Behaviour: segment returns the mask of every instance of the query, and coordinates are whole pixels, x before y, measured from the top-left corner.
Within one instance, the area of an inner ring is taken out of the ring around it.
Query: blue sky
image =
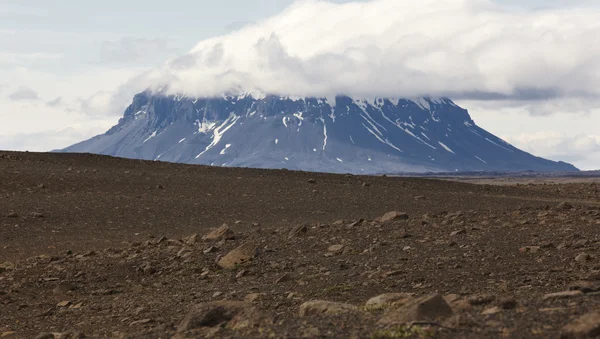
[[[0,149],[46,150],[61,147],[102,132],[117,121],[122,107],[129,100],[127,92],[118,97],[118,90],[123,84],[135,82],[139,74],[164,64],[166,60],[184,54],[202,40],[236,31],[249,24],[258,23],[285,10],[293,0],[172,0],[167,2],[151,0],[113,0],[95,1],[63,0],[0,0],[0,120]],[[470,98],[459,103],[468,109],[479,124],[520,147],[542,156],[572,161],[583,168],[600,168],[600,134],[594,126],[600,125],[600,111],[597,107],[597,101],[585,102],[571,98],[549,102],[534,102],[480,101]],[[526,13],[553,8],[559,18],[571,9],[597,7],[598,1],[580,0],[494,0],[502,10]],[[340,3],[351,1],[330,1]]]

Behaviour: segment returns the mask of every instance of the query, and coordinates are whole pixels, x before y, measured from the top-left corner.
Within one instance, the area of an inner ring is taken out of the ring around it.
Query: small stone
[[[289,273],[285,273],[274,282],[277,284],[290,281],[294,279],[292,277]]]
[[[597,311],[586,314],[575,320],[563,327],[561,337],[563,339],[591,338],[595,338],[600,336],[600,311]]]
[[[408,220],[409,218],[408,213],[393,211],[386,213],[386,214],[377,220],[381,223],[385,223],[390,221],[399,220]]]
[[[539,252],[540,248],[540,246],[526,246],[519,249],[519,251],[523,253],[535,253]]]
[[[325,315],[332,316],[344,314],[358,313],[359,311],[357,307],[349,304],[328,301],[318,300],[314,300],[303,303],[300,307],[299,311],[300,317],[309,316],[320,316]]]
[[[254,245],[250,243],[246,243],[238,247],[230,252],[219,260],[218,264],[221,268],[228,269],[234,269],[241,265],[245,265],[250,263],[258,254],[258,248]]]
[[[39,212],[32,212],[31,215],[32,217],[37,218],[43,218],[46,216],[43,213]]]
[[[214,253],[218,251],[219,249],[219,248],[215,246],[211,246],[203,250],[204,255],[205,254]]]
[[[17,332],[13,331],[6,331],[8,332],[4,332],[0,334],[0,337],[4,338],[13,337],[11,336],[16,336]]]
[[[516,300],[512,298],[504,298],[499,301],[499,307],[500,307],[505,310],[511,310],[516,308],[518,304]]]
[[[462,229],[460,230],[454,231],[449,234],[453,237],[459,235],[467,234],[467,230],[466,229]]]
[[[308,226],[306,225],[302,225],[295,228],[291,231],[289,236],[290,238],[295,237],[302,236],[308,233]]]
[[[53,289],[53,293],[56,294],[65,294],[76,289],[77,288],[75,284],[67,282],[61,282]]]
[[[496,306],[497,307],[492,307],[485,310],[480,314],[484,315],[494,315],[502,312],[502,310],[501,308]]]
[[[600,285],[593,283],[589,281],[577,281],[570,284],[569,285],[569,290],[571,291],[575,290],[576,291],[580,291],[584,293],[590,293],[599,292],[600,290]]]
[[[558,204],[556,208],[559,210],[571,210],[573,207],[573,205],[568,202],[560,202],[562,203]]]
[[[566,291],[548,294],[544,295],[542,299],[544,300],[542,301],[561,299],[565,299],[579,297],[584,295],[583,292],[579,291],[575,290],[577,291]]]
[[[244,301],[249,302],[255,302],[261,299],[264,295],[263,293],[252,293],[245,296]]]
[[[331,253],[338,253],[342,251],[344,247],[344,245],[338,244],[334,245],[329,246],[327,251]]]
[[[218,292],[214,292],[212,296],[213,298],[217,298],[221,296],[222,294],[223,296],[223,292],[217,291]]]
[[[16,212],[12,212],[6,215],[8,216],[6,217],[11,218],[18,218],[19,216]]]
[[[581,253],[575,258],[575,262],[576,261],[580,263],[583,263],[588,261],[592,259],[590,255],[586,253]]]
[[[248,271],[244,269],[240,270],[236,275],[236,279],[239,279],[247,275],[248,273]]]
[[[192,234],[184,240],[185,244],[191,246],[192,246],[197,243],[198,239],[198,234]]]
[[[234,233],[229,227],[227,224],[223,224],[222,226],[217,229],[214,230],[207,235],[203,237],[203,240],[207,241],[211,241],[228,240],[234,239]]]
[[[495,300],[495,296],[493,295],[483,294],[485,295],[478,295],[470,297],[468,300],[471,305],[476,306],[489,304]]]
[[[70,306],[72,304],[71,301],[62,301],[57,304],[57,308],[58,307],[62,308]]]
[[[152,322],[152,320],[150,319],[141,319],[143,320],[138,320],[131,323],[130,322],[130,326],[133,326],[147,324]]]
[[[54,334],[52,333],[41,333],[37,335],[34,339],[54,339],[56,338]]]
[[[310,179],[309,178],[308,183],[312,184],[316,184],[318,182],[314,179]]]

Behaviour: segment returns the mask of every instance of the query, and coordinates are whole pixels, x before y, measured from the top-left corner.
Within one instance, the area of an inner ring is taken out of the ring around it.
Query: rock
[[[20,216],[17,213],[13,212],[10,213],[6,215],[8,216],[6,217],[11,218],[17,218]]]
[[[244,299],[245,302],[251,302],[249,303],[255,302],[261,299],[264,295],[263,293],[253,293],[246,295]]]
[[[570,284],[569,285],[569,290],[572,291],[580,291],[584,293],[588,293],[599,292],[600,290],[600,285],[589,281],[577,281]]]
[[[234,233],[229,227],[227,224],[223,224],[222,226],[217,229],[214,230],[205,236],[204,235],[203,240],[208,241],[212,241],[229,240],[234,239]]]
[[[502,312],[502,310],[500,307],[494,306],[496,307],[492,307],[485,310],[480,314],[484,315],[494,315]]]
[[[504,298],[499,301],[499,307],[505,310],[510,310],[515,309],[518,305],[517,301],[515,299],[511,298]]]
[[[62,301],[57,304],[57,308],[58,307],[62,308],[70,306],[73,303],[70,301]]]
[[[453,231],[450,235],[454,237],[455,236],[460,235],[467,234],[467,230],[465,229],[460,229],[462,230]]]
[[[292,277],[289,273],[285,273],[274,282],[277,284],[290,281],[294,279]]]
[[[495,300],[495,296],[486,294],[482,295],[478,295],[470,297],[468,300],[471,305],[476,306],[489,304]]]
[[[345,245],[337,244],[335,245],[333,245],[329,246],[327,251],[331,253],[339,253],[343,250],[344,246]]]
[[[600,336],[600,311],[596,311],[584,315],[563,327],[561,337],[563,339],[591,338],[595,338]]]
[[[16,336],[17,332],[13,331],[6,331],[8,332],[4,332],[0,334],[1,339],[2,338],[6,338]]]
[[[65,294],[76,289],[77,288],[75,284],[67,282],[61,282],[53,289],[53,293],[56,294]]]
[[[542,299],[544,300],[542,301],[561,299],[565,299],[579,297],[584,295],[583,292],[575,290],[576,291],[566,291],[548,294],[544,295]]]
[[[318,300],[314,300],[303,303],[300,307],[299,312],[301,317],[308,316],[322,316],[320,315],[334,316],[344,314],[359,313],[359,309],[355,306],[348,304],[328,301]]]
[[[561,203],[557,205],[556,209],[561,210],[571,210],[573,207],[573,205],[568,202],[561,202]]]
[[[152,320],[150,319],[141,319],[143,320],[138,320],[131,323],[130,322],[130,326],[133,326],[147,324],[152,322]]]
[[[179,333],[197,329],[220,326],[225,324],[225,327],[236,330],[248,328],[267,326],[272,324],[272,319],[264,314],[250,303],[241,301],[215,301],[194,305],[179,325],[177,329]]]
[[[54,334],[52,333],[41,333],[35,337],[33,338],[36,339],[54,339],[56,338]]]
[[[0,264],[0,273],[2,273],[6,271],[13,270],[14,270],[15,266],[14,263],[6,261],[6,262]]]
[[[221,268],[228,269],[234,269],[239,266],[249,264],[258,254],[258,248],[253,244],[249,243],[245,243],[230,252],[219,260],[218,264]]]
[[[193,234],[188,237],[184,239],[183,239],[185,244],[191,246],[192,246],[198,242],[198,234]]]
[[[42,213],[38,212],[32,212],[31,215],[32,217],[37,218],[43,218],[46,216]]]
[[[395,220],[408,220],[409,218],[408,214],[401,212],[394,211],[386,213],[386,214],[377,220],[381,223],[384,223]]]
[[[473,308],[469,301],[467,299],[455,294],[451,294],[443,297],[446,302],[450,305],[453,311],[458,313],[459,312],[468,311],[472,309]]]
[[[413,299],[414,294],[410,293],[389,293],[383,294],[371,298],[366,302],[366,306],[375,306],[398,305],[402,305],[409,301]]]
[[[309,178],[308,183],[312,184],[316,184],[318,182],[314,179],[310,179]]]
[[[379,325],[388,326],[400,325],[416,321],[434,321],[444,319],[452,316],[454,313],[452,309],[442,297],[443,296],[437,294],[435,295],[428,295],[411,301],[398,308],[387,311],[378,323]]]
[[[209,246],[209,247],[203,250],[204,255],[205,254],[214,253],[218,251],[219,249],[218,247],[214,246]]]
[[[308,226],[306,225],[302,225],[295,228],[290,232],[289,236],[290,238],[304,235],[308,233]]]
[[[586,253],[580,253],[575,259],[576,262],[583,263],[588,261],[592,259],[590,255]]]
[[[535,253],[539,252],[540,248],[540,246],[526,246],[519,249],[519,251],[523,253]]]

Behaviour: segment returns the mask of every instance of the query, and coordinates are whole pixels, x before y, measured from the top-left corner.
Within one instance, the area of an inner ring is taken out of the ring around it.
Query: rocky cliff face
[[[62,151],[97,153],[122,157],[208,165],[268,168],[283,168],[312,171],[374,174],[379,173],[469,171],[576,171],[575,167],[566,163],[549,161],[521,151],[477,126],[466,110],[459,107],[449,99],[422,98],[413,100],[394,98],[380,98],[370,99],[339,96],[332,98],[296,98],[261,95],[224,96],[217,98],[194,98],[145,92],[136,95],[119,123],[104,134],[67,148]]]

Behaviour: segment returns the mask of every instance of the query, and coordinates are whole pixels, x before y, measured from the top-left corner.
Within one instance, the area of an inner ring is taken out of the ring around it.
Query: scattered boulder
[[[494,295],[486,294],[482,294],[484,295],[477,295],[473,296],[468,299],[469,303],[474,306],[484,305],[488,304],[492,302],[496,299]]]
[[[503,298],[505,299],[501,299],[498,304],[500,308],[504,309],[505,310],[510,310],[515,309],[518,305],[517,301],[515,299],[511,298]]]
[[[286,273],[281,276],[274,282],[277,284],[287,282],[293,280],[293,277],[288,273]]]
[[[595,338],[600,336],[600,311],[597,311],[586,314],[575,320],[563,327],[561,337],[563,339],[591,338]]]
[[[7,262],[1,263],[0,264],[0,273],[2,273],[6,271],[13,270],[14,270],[15,266],[14,263],[6,261]]]
[[[523,253],[535,253],[539,252],[539,251],[541,247],[539,246],[526,246],[519,249],[519,251]]]
[[[208,234],[203,237],[203,240],[208,241],[212,241],[229,240],[234,239],[234,233],[229,227],[227,224],[223,224],[222,226],[214,230]]]
[[[575,259],[576,262],[583,263],[588,261],[592,259],[590,255],[586,253],[580,253]]]
[[[576,290],[572,290],[574,291],[566,291],[548,294],[544,295],[543,297],[543,301],[553,300],[560,299],[565,299],[579,297],[584,295],[583,292]]]
[[[573,207],[573,205],[568,202],[561,202],[561,203],[557,205],[556,209],[561,210],[571,210]]]
[[[218,265],[222,268],[227,269],[234,269],[239,266],[249,264],[258,254],[258,248],[253,244],[249,243],[245,243],[233,250],[223,257],[218,261]]]
[[[300,307],[299,312],[301,317],[308,316],[319,316],[323,315],[332,316],[351,313],[359,313],[359,309],[355,306],[348,304],[328,301],[318,300],[314,300],[303,303]]]
[[[199,304],[192,307],[192,308],[178,326],[177,331],[180,333],[198,329],[215,327],[224,325],[228,328],[235,330],[265,326],[272,324],[273,320],[248,302],[238,301],[217,301]]]
[[[76,289],[76,285],[72,283],[68,282],[61,282],[53,289],[53,293],[56,294],[65,294]]]
[[[292,230],[289,235],[290,238],[300,236],[302,236],[308,233],[308,226],[306,225],[300,225]]]
[[[481,314],[484,315],[494,315],[502,312],[502,310],[500,307],[496,306],[490,308],[488,308],[484,310]]]
[[[466,229],[462,229],[460,230],[454,231],[449,234],[453,237],[458,235],[462,235],[467,234],[467,230]]]
[[[198,234],[193,234],[189,236],[183,239],[182,239],[185,244],[189,246],[192,246],[198,242]]]
[[[387,311],[377,324],[388,326],[400,325],[416,321],[432,321],[444,319],[452,316],[454,313],[452,309],[440,294],[436,294],[422,297],[411,301],[398,308]]]
[[[409,301],[413,299],[414,294],[410,293],[388,293],[386,294],[382,294],[375,297],[369,299],[366,303],[366,307],[373,306],[399,305],[402,305]]]
[[[451,294],[443,297],[446,302],[450,305],[453,311],[458,313],[459,312],[468,311],[472,309],[473,308],[469,301],[465,298],[463,298],[460,296],[456,294]]]
[[[377,220],[381,223],[385,223],[390,221],[399,220],[408,220],[410,216],[406,213],[402,212],[393,211],[387,213],[383,216]]]
[[[339,253],[343,250],[344,246],[345,245],[337,244],[335,245],[333,245],[329,246],[327,251],[331,253]]]

